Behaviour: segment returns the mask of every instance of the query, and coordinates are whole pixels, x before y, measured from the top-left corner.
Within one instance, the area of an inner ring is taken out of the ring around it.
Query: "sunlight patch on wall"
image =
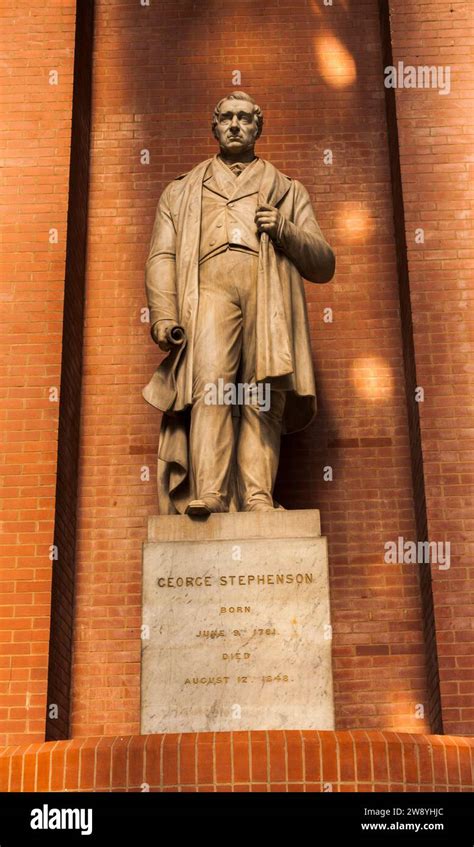
[[[369,401],[383,401],[388,399],[393,395],[394,385],[394,381],[391,368],[387,361],[381,357],[376,356],[372,357],[363,357],[355,359],[352,364],[351,371],[352,381],[358,395]]]
[[[329,34],[320,35],[315,38],[314,49],[317,66],[320,73],[325,82],[332,87],[338,89],[344,88],[353,84],[357,77],[356,64],[351,54],[336,36]]]

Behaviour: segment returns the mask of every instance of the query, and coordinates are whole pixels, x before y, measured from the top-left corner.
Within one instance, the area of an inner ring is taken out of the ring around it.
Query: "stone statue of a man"
[[[301,430],[311,422],[317,408],[303,279],[322,284],[334,277],[335,258],[315,219],[308,193],[301,183],[279,172],[272,164],[255,155],[255,144],[263,129],[262,110],[248,94],[236,90],[216,104],[211,128],[220,146],[219,153],[171,181],[159,200],[146,267],[146,286],[153,340],[168,354],[143,392],[145,399],[164,413],[158,452],[158,487],[161,512],[206,515],[213,512],[267,510],[279,507],[272,497],[278,465],[281,433]]]

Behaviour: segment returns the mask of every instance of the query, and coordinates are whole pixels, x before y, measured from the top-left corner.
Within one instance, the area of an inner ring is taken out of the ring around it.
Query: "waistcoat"
[[[237,177],[226,164],[216,157],[211,163],[204,177],[202,190],[201,230],[199,263],[229,249],[248,251],[258,254],[260,246],[260,241],[254,219],[257,206],[257,199],[264,169],[263,161],[257,158],[247,166]]]

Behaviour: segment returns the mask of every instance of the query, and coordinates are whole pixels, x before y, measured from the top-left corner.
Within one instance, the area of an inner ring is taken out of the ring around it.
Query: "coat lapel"
[[[277,258],[273,243],[267,234],[263,233],[260,239],[259,264],[257,287],[256,381],[261,381],[270,378],[290,377],[295,369],[292,352],[291,335],[286,312],[284,291],[280,274],[283,269],[288,276],[289,269],[283,266],[287,264],[286,257]],[[294,184],[289,178],[282,174],[270,163],[265,161],[265,168],[259,192],[258,204],[270,204],[276,206],[282,201]]]
[[[187,340],[186,354],[182,358],[182,364],[176,374],[176,383],[177,391],[175,409],[179,410],[184,408],[191,402],[192,392],[194,346],[194,333],[198,310],[199,270],[199,253],[201,224],[202,184],[204,176],[211,160],[206,160],[194,168],[185,179],[179,208],[176,243],[176,283],[178,299],[179,320],[185,331]]]
[[[211,161],[207,172],[204,177],[203,184],[210,190],[222,197],[228,200],[232,194],[234,190],[235,179],[232,173],[224,166],[220,164],[216,155]]]
[[[290,189],[293,181],[288,177],[281,173],[268,161],[262,159],[264,166],[264,170],[262,180],[260,185],[258,203],[267,203],[276,206],[282,201]]]

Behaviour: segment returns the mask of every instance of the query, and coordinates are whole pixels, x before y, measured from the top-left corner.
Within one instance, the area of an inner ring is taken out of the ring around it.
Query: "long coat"
[[[314,215],[308,192],[301,183],[282,174],[269,161],[264,161],[264,169],[257,202],[276,206],[285,219],[277,246],[266,233],[260,239],[257,292],[256,341],[256,382],[265,381],[288,392],[283,423],[283,433],[295,432],[308,426],[316,412],[316,397],[303,278],[318,283],[328,282],[334,274],[334,254],[324,238]],[[195,494],[189,472],[188,440],[193,378],[193,347],[199,295],[198,269],[203,178],[212,159],[208,159],[169,184],[164,191],[158,204],[146,269],[145,281],[152,325],[158,319],[168,318],[185,328],[187,345],[176,369],[170,368],[170,354],[159,367],[143,391],[144,399],[164,412],[158,454],[158,493],[162,513],[182,513]]]

